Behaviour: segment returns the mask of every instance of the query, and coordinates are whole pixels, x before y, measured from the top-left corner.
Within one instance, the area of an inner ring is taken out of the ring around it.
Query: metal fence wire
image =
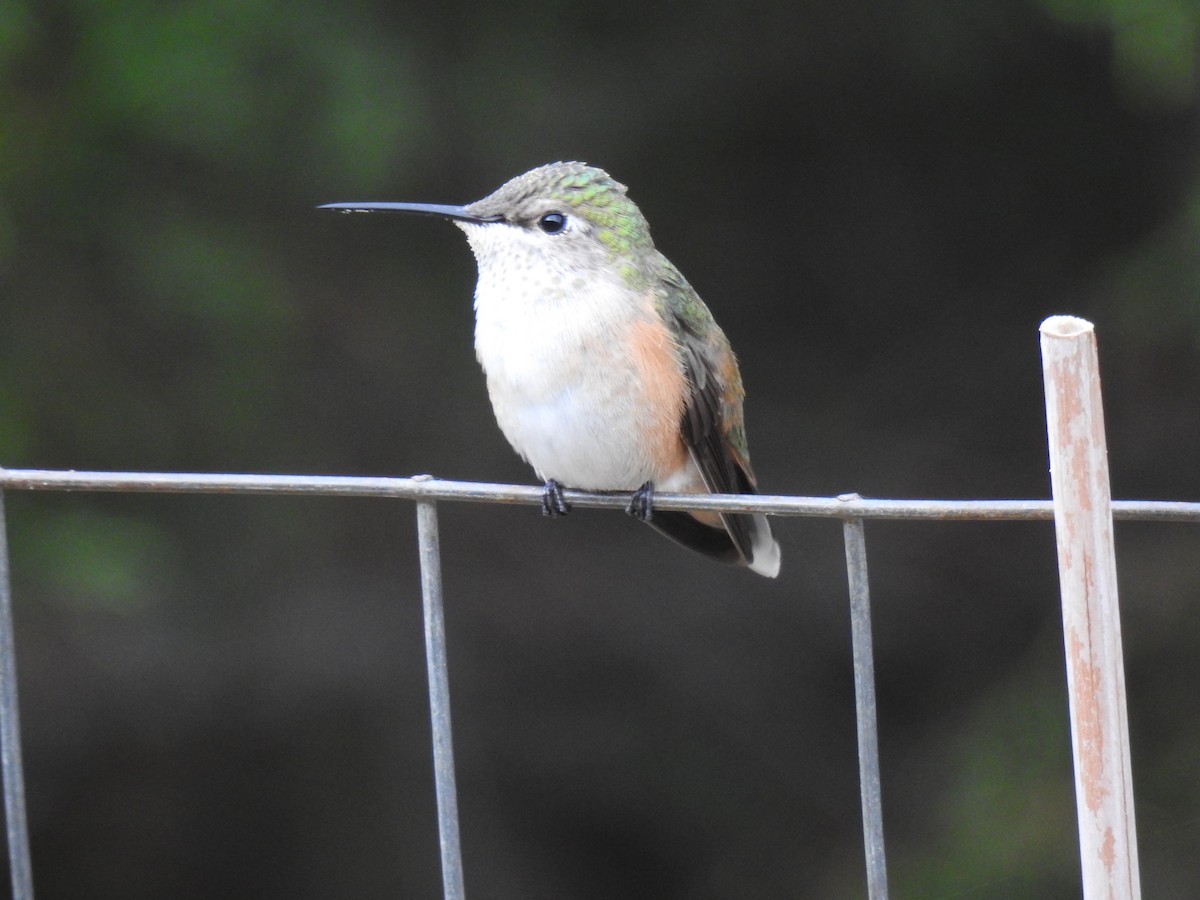
[[[1059,554],[1084,898],[1140,898],[1129,764],[1111,524],[1115,520],[1200,523],[1200,503],[1168,501],[1110,501],[1094,337],[1089,322],[1056,316],[1042,324],[1042,339],[1050,441],[1053,500],[872,500],[853,494],[833,497],[655,494],[655,508],[827,518],[842,522],[848,575],[866,876],[869,900],[885,900],[888,894],[878,746],[865,521],[869,519],[914,520],[1055,520]],[[444,898],[462,900],[465,894],[454,769],[437,509],[440,501],[540,505],[540,487],[446,481],[422,475],[410,478],[68,471],[0,469],[0,733],[9,860],[14,900],[34,900],[22,764],[4,490],[316,495],[352,497],[388,497],[414,502],[416,508]],[[565,498],[575,506],[624,509],[628,498],[567,490]]]

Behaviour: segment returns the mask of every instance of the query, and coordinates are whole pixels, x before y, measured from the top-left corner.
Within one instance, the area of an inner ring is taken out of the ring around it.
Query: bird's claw
[[[633,493],[626,511],[630,515],[643,522],[647,522],[651,520],[653,513],[653,499],[654,487],[652,481],[647,481]]]
[[[548,479],[544,486],[542,496],[542,515],[550,517],[561,517],[568,514],[570,507],[563,495],[563,485],[555,479]]]

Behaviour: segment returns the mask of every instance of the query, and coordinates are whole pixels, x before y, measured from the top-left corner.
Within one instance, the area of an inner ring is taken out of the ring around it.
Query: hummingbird
[[[345,202],[325,204],[322,209],[420,214],[448,219],[464,231],[477,263],[474,342],[499,428],[544,482],[542,513],[557,517],[569,512],[563,487],[600,492],[632,492],[627,512],[689,549],[773,578],[780,569],[780,551],[765,515],[653,510],[653,491],[756,494],[743,417],[744,392],[738,365],[727,338],[700,297],[675,266],[655,248],[646,219],[620,183],[598,168],[579,162],[555,162],[519,175],[478,201],[462,205],[397,202]]]

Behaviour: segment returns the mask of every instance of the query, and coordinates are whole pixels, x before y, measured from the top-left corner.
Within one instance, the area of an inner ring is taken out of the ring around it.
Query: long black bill
[[[375,201],[368,202],[339,202],[320,205],[317,209],[327,209],[345,212],[394,212],[427,215],[480,224],[503,221],[503,215],[481,216],[470,213],[465,206],[439,204]]]

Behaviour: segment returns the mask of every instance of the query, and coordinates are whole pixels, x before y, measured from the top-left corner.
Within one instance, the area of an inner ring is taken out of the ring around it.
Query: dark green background
[[[704,296],[741,356],[755,470],[769,493],[902,497],[1046,497],[1048,484],[1037,326],[1046,315],[1071,312],[1095,321],[1100,339],[1114,495],[1191,500],[1200,496],[1200,195],[1197,191],[1197,10],[1190,0],[874,0],[740,4],[373,2],[6,0],[0,7],[0,463],[10,467],[408,475],[532,482],[495,427],[471,344],[473,263],[460,233],[439,221],[317,214],[317,202],[369,199],[469,202],[532,165],[572,157],[605,167],[631,188],[663,249]],[[422,898],[439,893],[413,508],[403,501],[9,493],[8,497],[35,876],[41,898]],[[442,505],[443,552],[467,889],[481,898],[835,898],[864,896],[843,550],[836,522],[778,519],[784,570],[775,583],[689,555],[617,513],[584,510],[551,524],[526,507]],[[1077,898],[1079,874],[1053,536],[1050,524],[869,524],[886,823],[894,898]],[[1143,885],[1148,898],[1200,896],[1199,536],[1192,526],[1120,525],[1117,529]]]

